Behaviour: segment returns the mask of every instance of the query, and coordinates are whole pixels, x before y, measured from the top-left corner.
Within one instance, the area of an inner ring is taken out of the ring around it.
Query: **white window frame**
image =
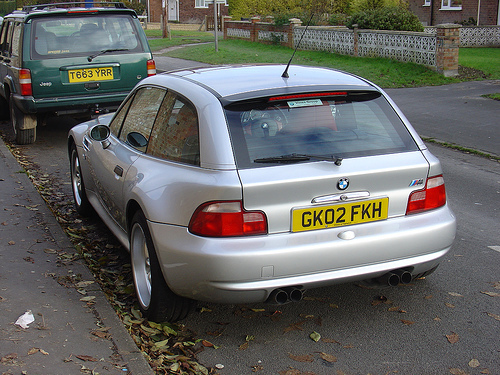
[[[210,3],[211,5],[213,2],[214,1],[209,1],[209,2],[208,4],[206,0],[195,0],[195,8],[206,8],[210,7],[207,5]],[[228,6],[227,0],[224,0],[223,6]],[[217,0],[218,5],[223,3],[219,0]]]
[[[456,0],[441,0],[441,6],[440,10],[454,10],[458,11],[462,10],[462,4],[458,5],[452,5],[452,2]]]
[[[424,2],[423,6],[430,6],[431,4],[431,0],[424,0]]]
[[[208,4],[204,1],[206,0],[195,0],[195,8],[208,8]]]

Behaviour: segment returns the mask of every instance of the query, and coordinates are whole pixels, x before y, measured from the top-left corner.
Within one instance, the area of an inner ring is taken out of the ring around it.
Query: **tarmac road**
[[[459,216],[459,232],[456,246],[440,269],[427,280],[404,287],[385,290],[367,290],[352,285],[338,286],[309,291],[308,300],[276,308],[268,305],[251,306],[265,311],[222,305],[206,305],[211,311],[191,314],[184,323],[221,348],[206,350],[199,357],[206,366],[224,364],[221,374],[277,373],[291,368],[321,374],[343,373],[348,374],[397,372],[401,374],[442,374],[456,368],[472,375],[487,371],[491,374],[499,374],[499,323],[494,317],[500,315],[499,299],[483,293],[497,293],[500,239],[496,228],[498,223],[498,201],[500,174],[498,162],[430,145],[432,152],[442,159],[452,208]],[[27,177],[4,145],[0,144],[0,309],[0,373],[13,374],[68,374],[79,373],[83,365],[102,374],[128,373],[147,374],[152,372],[98,287],[87,288],[87,294],[96,297],[96,305],[88,306],[76,290],[58,282],[81,273],[79,280],[93,281],[84,264],[58,264],[58,255],[75,251]],[[500,91],[500,81],[482,81],[438,87],[387,90],[421,135],[500,155],[498,146],[500,103],[481,98],[481,94]],[[43,169],[55,176],[69,189],[68,165],[64,143],[70,123],[57,120],[54,127],[40,129],[38,143],[25,148]],[[156,56],[157,65],[165,70],[188,67],[194,63]],[[35,320],[26,330],[13,323],[27,310],[32,310]],[[110,338],[95,337],[96,329],[109,326]],[[315,330],[327,341],[315,342],[308,337]],[[373,305],[374,297],[384,295],[386,302]],[[446,335],[458,338],[458,342],[452,345]],[[8,129],[10,124],[2,123],[0,130]]]

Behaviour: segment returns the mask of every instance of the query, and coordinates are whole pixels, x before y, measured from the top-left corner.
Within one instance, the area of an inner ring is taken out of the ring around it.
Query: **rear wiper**
[[[94,54],[95,55],[91,55],[88,57],[88,61],[91,62],[94,58],[103,54],[110,53],[110,52],[125,51],[129,51],[129,49],[123,48],[119,49],[111,49],[101,50],[101,51]]]
[[[290,163],[303,161],[307,161],[312,159],[317,160],[333,161],[335,165],[340,166],[343,159],[335,156],[326,156],[306,154],[301,154],[294,153],[290,154],[256,159],[253,161],[256,163]]]

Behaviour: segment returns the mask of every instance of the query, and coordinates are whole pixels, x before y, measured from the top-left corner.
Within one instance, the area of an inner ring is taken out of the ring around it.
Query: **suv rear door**
[[[103,12],[85,13],[71,12],[71,14],[39,18],[34,17],[30,28],[26,30],[31,34],[30,59],[25,59],[25,65],[32,71],[33,93],[34,98],[44,98],[68,96],[81,96],[128,92],[141,80],[148,75],[147,61],[151,58],[151,54],[137,19],[127,12]]]

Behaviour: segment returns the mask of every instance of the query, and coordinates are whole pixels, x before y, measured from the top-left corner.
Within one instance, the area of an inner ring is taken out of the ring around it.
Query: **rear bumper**
[[[56,113],[60,115],[78,113],[87,113],[96,108],[96,104],[101,109],[112,111],[116,110],[121,103],[130,92],[119,92],[110,94],[99,94],[80,96],[72,96],[45,98],[39,99],[33,97],[29,97],[17,95],[13,96],[14,104],[24,113],[34,114],[49,113]]]
[[[265,301],[274,289],[295,286],[305,289],[377,277],[391,270],[410,267],[414,276],[436,267],[440,260],[449,250],[454,240],[456,229],[456,220],[450,209],[445,207],[423,214],[400,217],[373,223],[298,233],[284,233],[243,238],[205,238],[192,235],[183,227],[154,223],[149,223],[166,281],[171,289],[177,294],[198,300],[227,303],[248,303]],[[349,240],[339,239],[339,234],[351,230],[356,237]]]

